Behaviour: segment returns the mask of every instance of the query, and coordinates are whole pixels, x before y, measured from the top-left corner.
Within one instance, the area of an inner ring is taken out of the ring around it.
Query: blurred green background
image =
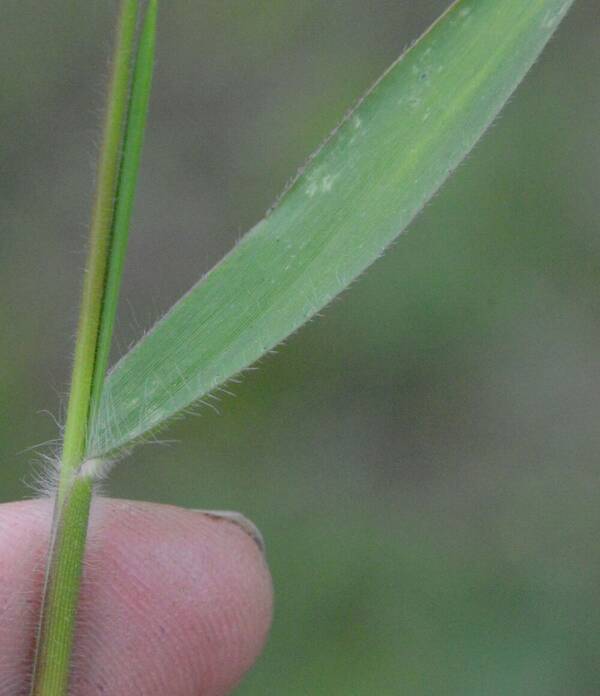
[[[107,487],[110,494],[201,508],[233,508],[249,514],[265,534],[277,594],[273,634],[263,657],[237,693],[244,695],[583,695],[600,693],[600,466],[600,314],[597,298],[600,270],[598,224],[600,49],[596,3],[580,0],[493,129],[411,228],[351,290],[253,371],[217,407],[175,423],[162,436],[173,444],[141,447],[116,469]],[[375,78],[447,6],[447,0],[213,0],[197,3],[174,0],[162,5],[155,87],[118,329],[116,358],[260,217],[296,169]],[[27,498],[39,455],[25,448],[56,438],[68,384],[115,1],[3,0],[0,27],[0,146],[1,150],[0,313],[3,328],[0,346],[0,500]]]

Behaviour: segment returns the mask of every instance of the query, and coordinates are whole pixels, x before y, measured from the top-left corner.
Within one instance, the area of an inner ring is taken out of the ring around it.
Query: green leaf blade
[[[573,0],[463,0],[455,3],[403,58],[393,65],[312,159],[272,211],[123,358],[109,375],[87,455],[105,456],[131,444],[256,361],[315,314],[375,260],[416,215],[481,136],[536,59]]]

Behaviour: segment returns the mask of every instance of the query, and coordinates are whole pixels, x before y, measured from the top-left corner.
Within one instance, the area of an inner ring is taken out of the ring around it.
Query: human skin
[[[220,696],[230,693],[261,652],[270,626],[272,605],[271,579],[258,543],[240,525],[223,518],[165,505],[97,498],[93,504],[78,619],[70,694],[74,696],[165,696]],[[0,696],[26,694],[39,612],[52,511],[50,500],[35,500],[0,505]]]

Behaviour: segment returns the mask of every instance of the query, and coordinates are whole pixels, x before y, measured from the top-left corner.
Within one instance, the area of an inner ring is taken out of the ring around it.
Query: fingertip
[[[202,513],[169,506],[110,500],[98,500],[91,524],[88,572],[83,584],[81,612],[82,631],[76,673],[87,676],[81,679],[82,693],[91,685],[103,684],[106,693],[119,693],[117,680],[126,677],[131,685],[131,693],[216,696],[227,693],[252,665],[263,647],[271,621],[272,596],[270,575],[263,556],[250,536],[237,524]]]
[[[235,686],[257,658],[265,642],[271,620],[272,602],[271,579],[265,560],[254,540],[234,521],[174,507],[126,501],[96,499],[93,505],[79,611],[73,672],[72,694],[81,696],[96,692],[111,695],[141,693],[150,696],[168,693],[174,696],[222,696]],[[0,601],[3,619],[0,631],[2,674],[0,692],[8,684],[18,694],[17,685],[26,683],[41,593],[52,506],[51,501],[34,501],[0,506]]]

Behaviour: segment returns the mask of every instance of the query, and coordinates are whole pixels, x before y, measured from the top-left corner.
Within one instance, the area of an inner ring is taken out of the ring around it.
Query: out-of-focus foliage
[[[109,485],[111,494],[199,507],[240,508],[257,522],[266,536],[278,602],[271,643],[239,694],[513,694],[534,695],[594,693],[600,682],[598,655],[599,492],[600,328],[596,299],[600,264],[596,191],[600,165],[597,130],[599,54],[592,3],[579,2],[492,132],[391,252],[334,305],[263,363],[215,407],[172,426],[163,436],[180,444],[142,448],[116,471]],[[292,172],[338,120],[344,109],[445,6],[445,2],[257,2],[172,3],[162,11],[157,75],[118,332],[123,350],[260,217]],[[7,2],[0,27],[2,154],[0,256],[2,340],[0,344],[0,441],[2,500],[27,496],[32,444],[57,437],[57,428],[43,408],[57,415],[67,386],[91,192],[106,56],[114,8],[105,3]]]

